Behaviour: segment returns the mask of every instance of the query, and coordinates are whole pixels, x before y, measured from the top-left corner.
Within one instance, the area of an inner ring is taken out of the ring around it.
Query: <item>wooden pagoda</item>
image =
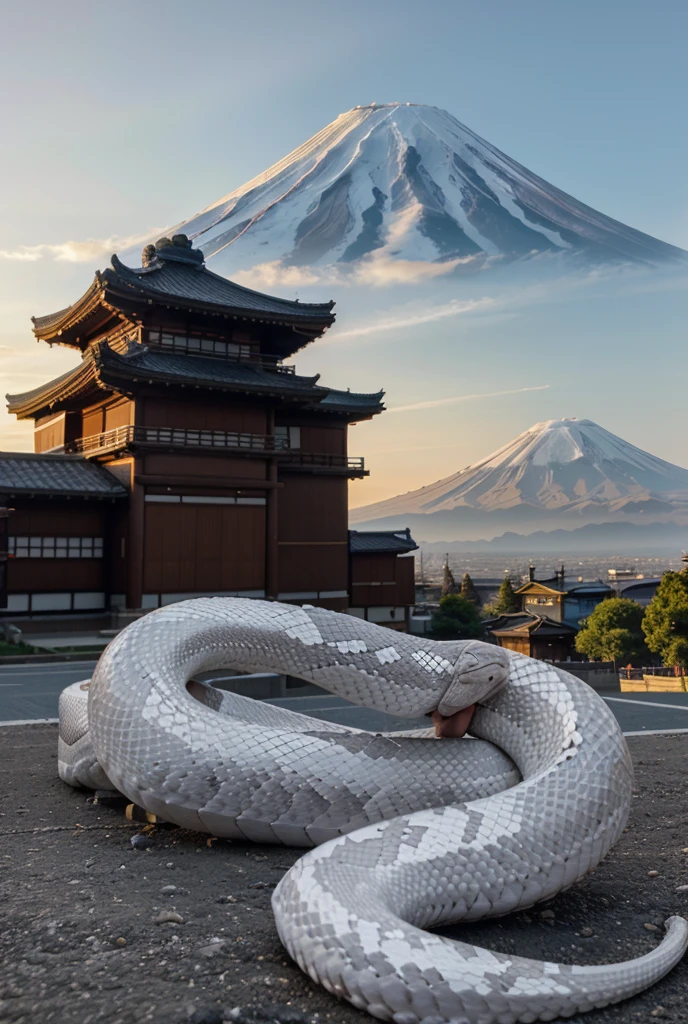
[[[367,475],[363,458],[348,455],[347,426],[383,411],[383,393],[359,394],[324,387],[317,377],[300,376],[285,362],[334,323],[333,303],[309,304],[286,300],[244,288],[209,271],[200,252],[182,235],[145,247],[141,268],[128,268],[115,256],[76,303],[51,315],[34,318],[34,333],[40,341],[72,347],[82,355],[79,366],[29,393],[7,396],[10,412],[35,422],[35,455],[0,456],[0,496],[14,507],[10,525],[9,610],[18,613],[121,609],[136,613],[187,597],[209,594],[269,597],[345,610],[349,602],[347,482]]]

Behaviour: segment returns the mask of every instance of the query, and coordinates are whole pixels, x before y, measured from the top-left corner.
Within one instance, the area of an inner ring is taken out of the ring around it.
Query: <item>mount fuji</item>
[[[641,524],[688,523],[688,471],[638,449],[590,420],[572,418],[538,423],[486,458],[439,481],[406,494],[350,511],[352,525],[380,529],[410,526],[424,540],[491,538],[504,529],[576,528],[592,524],[618,522]]]
[[[688,253],[605,216],[554,187],[475,134],[447,112],[429,105],[392,103],[357,107],[343,114],[286,157],[249,182],[168,231],[188,233],[203,250],[214,271],[229,275],[265,264],[283,268],[335,266],[342,275],[355,270],[364,284],[366,267],[385,262],[411,261],[437,265],[438,274],[563,253],[579,262],[661,264],[686,260]]]

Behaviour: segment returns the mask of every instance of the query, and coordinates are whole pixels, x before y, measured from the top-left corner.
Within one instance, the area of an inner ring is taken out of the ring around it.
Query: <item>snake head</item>
[[[479,641],[470,641],[464,645],[455,662],[452,679],[437,708],[441,715],[448,716],[472,704],[485,701],[504,687],[508,681],[509,676],[510,660],[508,652],[496,646]]]

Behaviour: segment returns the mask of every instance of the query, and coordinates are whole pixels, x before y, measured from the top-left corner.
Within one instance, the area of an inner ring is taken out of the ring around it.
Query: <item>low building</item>
[[[566,580],[564,566],[551,577],[541,580],[535,579],[535,568],[531,567],[529,573],[530,579],[514,592],[520,598],[522,610],[536,616],[542,616],[557,623],[565,623],[579,629],[582,620],[586,619],[601,601],[616,596],[613,588],[600,581],[580,582],[570,585]]]
[[[493,639],[499,646],[539,660],[556,661],[565,661],[576,657],[575,646],[575,638],[578,631],[576,627],[549,617],[524,611],[502,615],[486,623],[488,639]]]
[[[410,613],[415,603],[415,560],[412,554],[418,547],[410,534],[410,529],[393,531],[349,531],[350,585],[350,614],[393,629],[410,631]]]

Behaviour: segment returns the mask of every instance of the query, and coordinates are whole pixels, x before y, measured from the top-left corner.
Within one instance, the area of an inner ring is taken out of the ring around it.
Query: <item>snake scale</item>
[[[661,943],[637,960],[601,966],[569,966],[496,953],[426,931],[433,926],[506,914],[549,898],[579,880],[603,858],[625,827],[631,801],[632,767],[623,736],[607,705],[585,683],[551,666],[477,641],[438,642],[390,631],[354,617],[321,609],[234,598],[201,598],[158,609],[130,625],[111,642],[98,663],[87,691],[77,683],[61,694],[59,772],[70,784],[114,788],[165,820],[227,838],[313,847],[283,876],[272,897],[279,936],[292,957],[316,982],[380,1019],[405,1024],[510,1024],[552,1020],[625,999],[657,981],[679,961],[688,946],[688,922],[670,917]],[[331,724],[189,681],[200,672],[229,667],[242,672],[271,671],[301,677],[360,705],[410,719],[437,710],[445,716],[477,702],[469,739],[435,741],[420,733],[375,734]]]

